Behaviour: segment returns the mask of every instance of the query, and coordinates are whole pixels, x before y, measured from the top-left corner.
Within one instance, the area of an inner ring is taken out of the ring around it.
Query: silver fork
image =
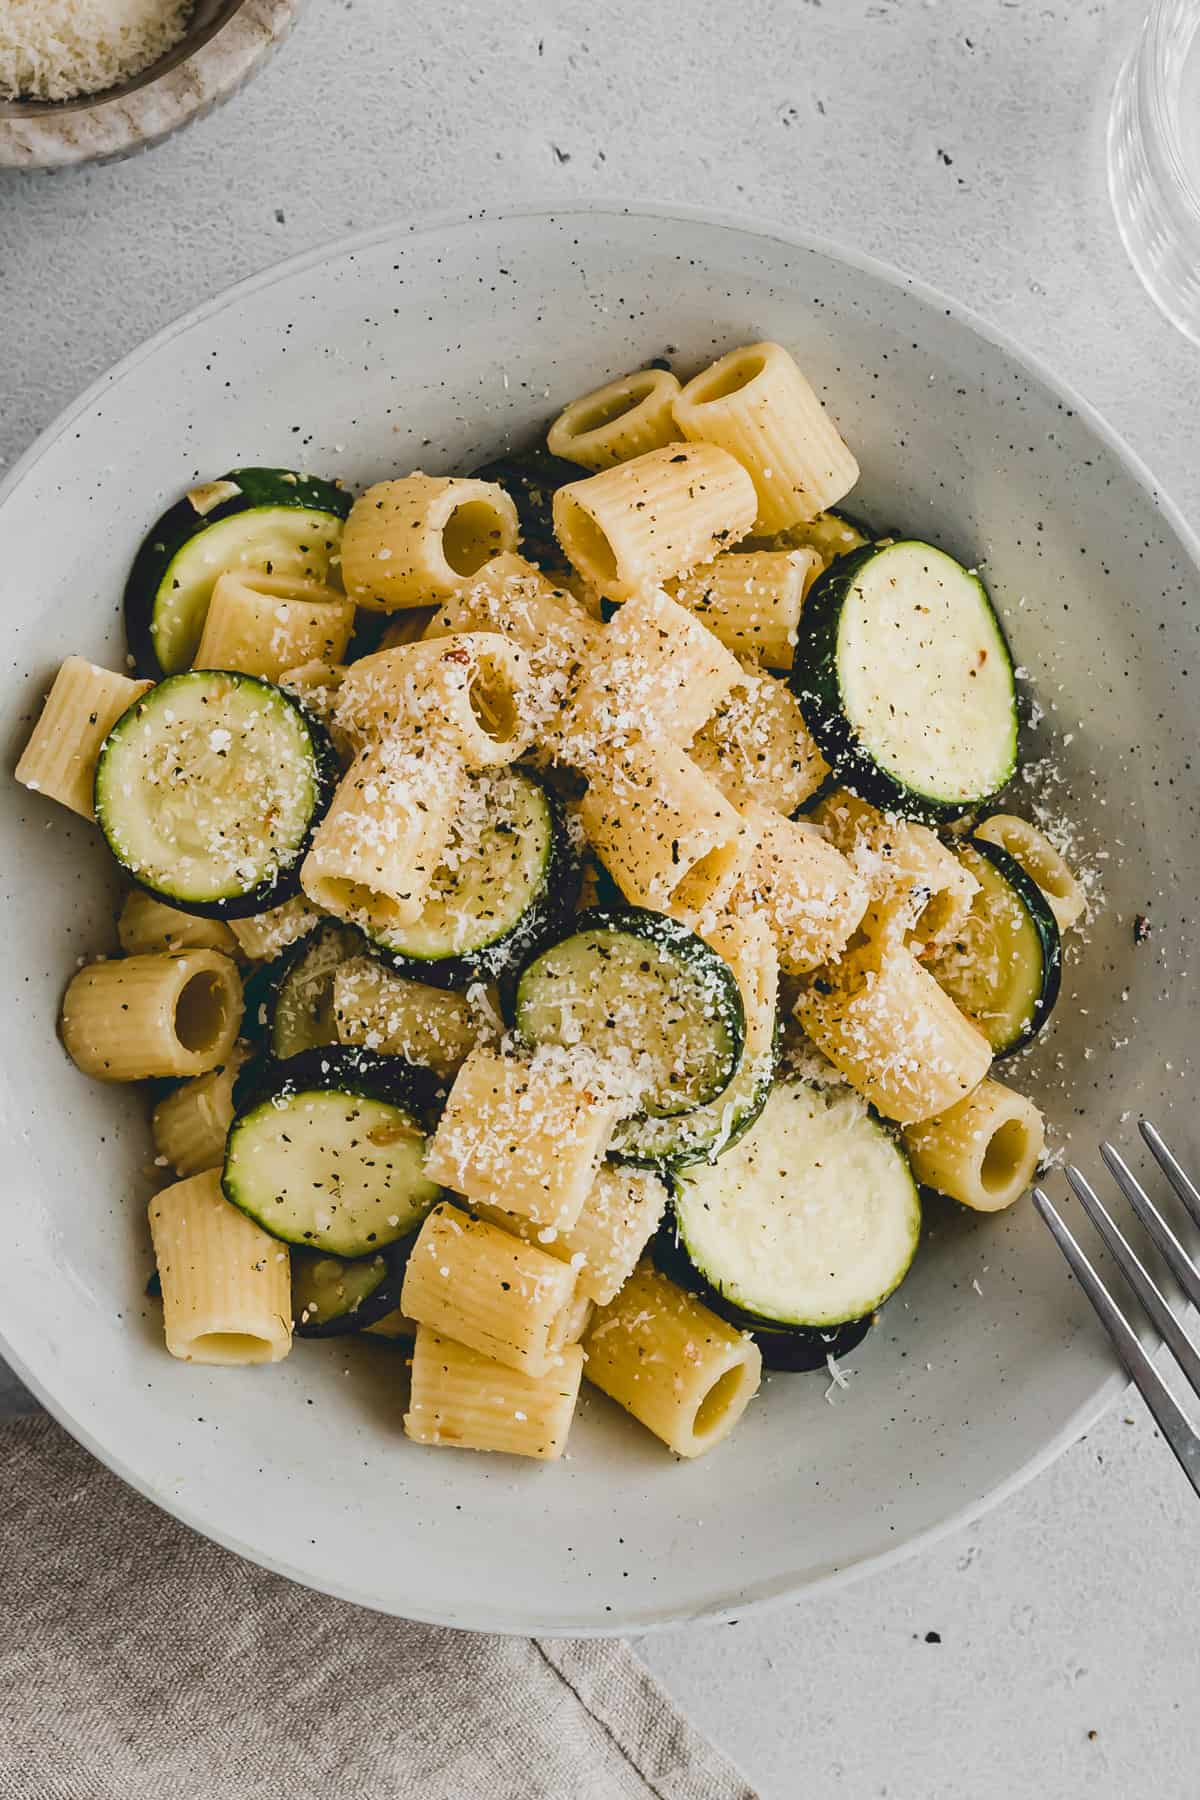
[[[1200,1439],[1141,1344],[1138,1337],[1046,1192],[1039,1186],[1033,1189],[1034,1203],[1095,1310],[1131,1380],[1135,1383],[1196,1493],[1200,1497]],[[1200,1397],[1200,1353],[1182,1328],[1163,1293],[1082,1172],[1073,1165],[1065,1170],[1067,1181],[1108,1248],[1121,1273],[1172,1354],[1194,1392]],[[1200,1270],[1117,1149],[1107,1140],[1100,1146],[1103,1161],[1194,1309],[1200,1310]],[[1196,1226],[1200,1229],[1200,1190],[1188,1175],[1152,1123],[1139,1120],[1140,1134]]]

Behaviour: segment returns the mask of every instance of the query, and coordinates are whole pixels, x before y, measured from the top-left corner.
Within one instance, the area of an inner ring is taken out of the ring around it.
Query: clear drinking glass
[[[1155,0],[1118,78],[1114,95],[1108,138],[1109,189],[1117,223],[1128,254],[1151,297],[1174,324],[1200,345],[1200,0]]]

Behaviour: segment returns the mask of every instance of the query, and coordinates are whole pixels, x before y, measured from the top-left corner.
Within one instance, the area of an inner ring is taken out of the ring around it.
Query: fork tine
[[[1065,1170],[1066,1179],[1108,1247],[1123,1276],[1175,1357],[1193,1390],[1200,1396],[1200,1355],[1176,1318],[1161,1291],[1081,1171],[1072,1165]]]
[[[1141,1135],[1179,1198],[1189,1213],[1196,1226],[1200,1229],[1200,1191],[1185,1172],[1153,1124],[1149,1120],[1141,1119],[1138,1124]]]
[[[1136,1337],[1046,1193],[1036,1186],[1031,1197],[1109,1336],[1118,1357],[1138,1389],[1196,1493],[1200,1498],[1200,1441]]]
[[[1194,1307],[1200,1308],[1200,1276],[1182,1244],[1114,1146],[1107,1140],[1101,1144],[1101,1157]]]

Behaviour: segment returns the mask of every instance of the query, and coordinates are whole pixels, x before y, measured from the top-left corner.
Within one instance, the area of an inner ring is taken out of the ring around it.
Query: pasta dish
[[[135,555],[124,598],[131,673],[66,659],[16,770],[24,785],[94,821],[128,883],[113,953],[81,966],[62,999],[61,1041],[81,1072],[100,1081],[149,1083],[158,1186],[148,1210],[167,1351],[197,1364],[274,1364],[301,1339],[355,1332],[400,1344],[412,1376],[402,1426],[416,1443],[561,1457],[585,1379],[683,1458],[707,1452],[733,1428],[770,1370],[832,1369],[865,1338],[917,1252],[924,1189],[982,1213],[1007,1208],[1028,1189],[1045,1147],[1038,1107],[992,1071],[1046,1026],[1058,993],[1064,936],[1084,913],[1084,891],[1052,841],[1000,799],[1019,768],[1014,661],[980,573],[928,542],[873,530],[839,507],[859,479],[856,459],[789,351],[765,342],[734,350],[683,384],[665,364],[641,369],[566,406],[540,446],[464,474],[402,473],[357,494],[307,472],[242,467],[194,488],[155,523]]]

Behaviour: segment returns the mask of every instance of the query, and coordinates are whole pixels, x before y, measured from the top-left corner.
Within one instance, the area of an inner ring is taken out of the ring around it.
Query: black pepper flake
[[[927,1644],[941,1644],[942,1640],[941,1634],[934,1630],[926,1632],[924,1640]]]
[[[1134,944],[1139,946],[1147,941],[1151,935],[1152,927],[1148,916],[1143,913],[1138,913],[1133,921],[1132,935]]]

